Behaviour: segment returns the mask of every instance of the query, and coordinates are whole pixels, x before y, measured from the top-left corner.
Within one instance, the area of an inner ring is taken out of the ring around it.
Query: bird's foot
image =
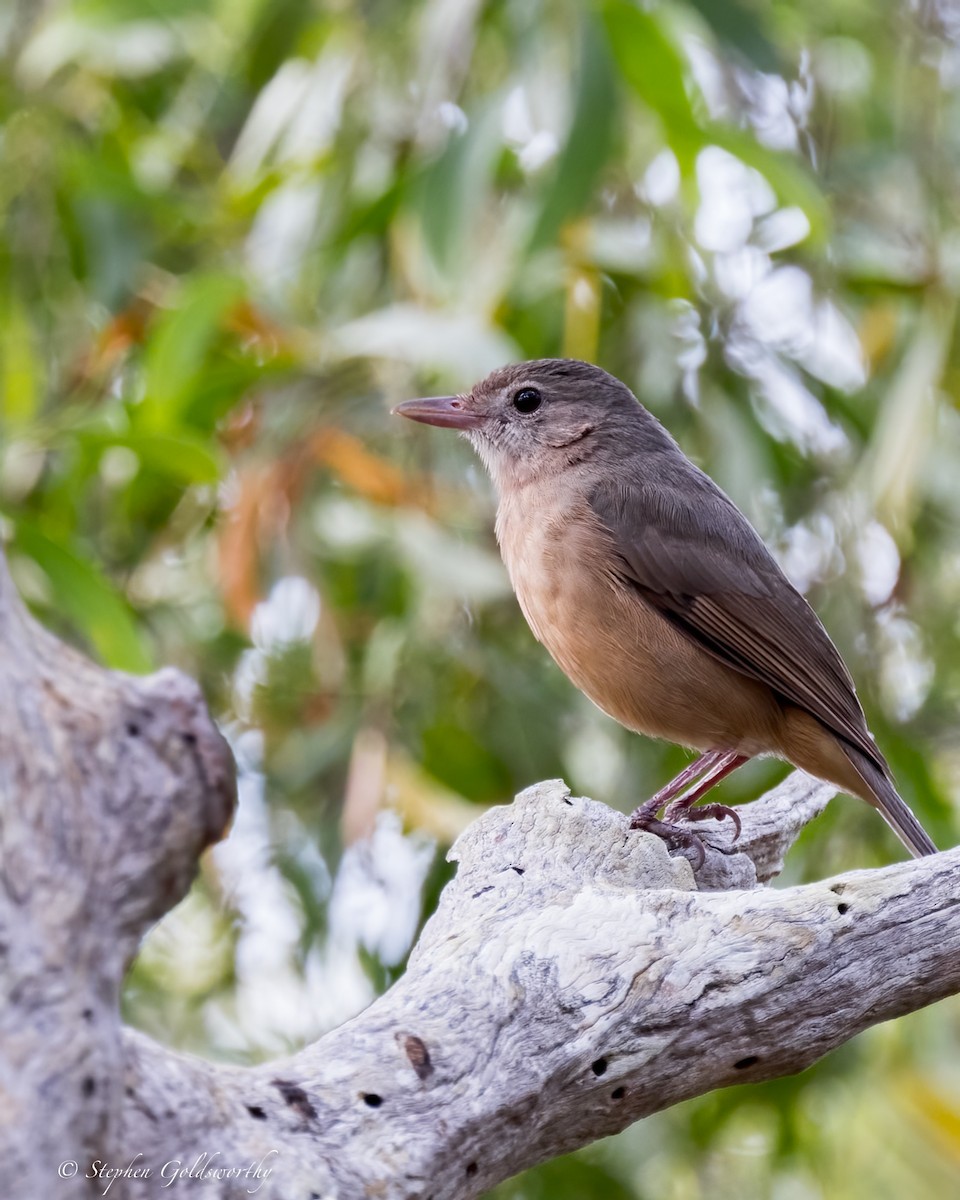
[[[694,860],[691,864],[694,871],[700,870],[705,860],[705,851],[702,839],[696,832],[660,819],[656,816],[656,809],[651,810],[648,806],[650,801],[635,810],[630,819],[630,828],[652,833],[663,840],[670,851],[679,850],[693,850]]]
[[[705,856],[703,841],[696,833],[677,824],[680,820],[692,822],[714,819],[720,821],[729,818],[734,822],[733,843],[740,837],[741,821],[735,810],[725,805],[714,803],[697,806],[697,802],[719,781],[746,761],[746,757],[734,752],[711,751],[686,768],[678,777],[631,813],[630,829],[642,829],[661,837],[671,849],[692,849],[696,857],[694,871],[702,866]],[[678,791],[698,775],[702,778],[677,799]],[[710,843],[713,848],[724,854],[736,853],[733,845],[725,847]],[[659,810],[667,804],[662,821],[658,816]]]
[[[720,821],[730,819],[734,824],[734,831],[733,842],[737,841],[741,833],[742,825],[739,815],[734,808],[718,803],[713,803],[701,805],[691,805],[684,800],[680,800],[668,807],[664,814],[664,823],[673,823],[679,820],[686,820],[692,822],[713,819]]]

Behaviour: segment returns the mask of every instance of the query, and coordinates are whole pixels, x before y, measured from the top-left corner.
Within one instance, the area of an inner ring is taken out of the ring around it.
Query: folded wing
[[[650,476],[651,462],[649,458],[627,477],[602,481],[589,497],[592,509],[614,539],[622,579],[681,630],[726,664],[768,685],[779,697],[807,711],[845,742],[857,748],[888,777],[890,771],[870,735],[851,678],[839,654],[811,607],[788,581],[751,525],[724,493],[698,469],[687,463],[681,479],[673,462],[664,463],[668,478]]]

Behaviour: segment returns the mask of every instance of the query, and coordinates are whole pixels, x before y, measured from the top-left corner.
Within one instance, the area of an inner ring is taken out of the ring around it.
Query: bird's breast
[[[585,580],[569,577],[578,542],[585,542],[582,514],[577,514],[575,506],[544,489],[526,488],[500,503],[497,521],[497,538],[512,585],[527,621],[536,637],[553,652],[558,633],[573,619],[577,592],[582,591]]]
[[[613,540],[584,499],[558,488],[526,487],[501,500],[497,520],[497,538],[512,585],[529,626],[573,683],[606,713],[633,730],[703,749],[739,749],[752,754],[771,748],[779,712],[769,690],[723,664],[667,620],[623,581]]]

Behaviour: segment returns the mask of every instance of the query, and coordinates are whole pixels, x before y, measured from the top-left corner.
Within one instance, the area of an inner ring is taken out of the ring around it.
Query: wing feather
[[[811,607],[784,575],[749,522],[713,482],[689,462],[665,461],[666,478],[651,475],[649,457],[629,479],[602,480],[590,496],[591,508],[615,540],[620,575],[651,605],[715,656],[746,675],[767,684],[780,698],[809,712],[836,735],[860,750],[887,775],[887,764],[870,736],[852,680],[839,654]]]

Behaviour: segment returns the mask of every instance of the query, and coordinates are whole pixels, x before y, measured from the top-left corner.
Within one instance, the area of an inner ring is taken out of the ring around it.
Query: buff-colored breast
[[[575,685],[606,713],[632,730],[700,749],[736,750],[749,755],[780,750],[784,711],[770,689],[720,662],[667,620],[616,576],[613,542],[583,499],[561,481],[518,487],[502,498],[497,519],[497,538],[515,592],[530,628]]]

